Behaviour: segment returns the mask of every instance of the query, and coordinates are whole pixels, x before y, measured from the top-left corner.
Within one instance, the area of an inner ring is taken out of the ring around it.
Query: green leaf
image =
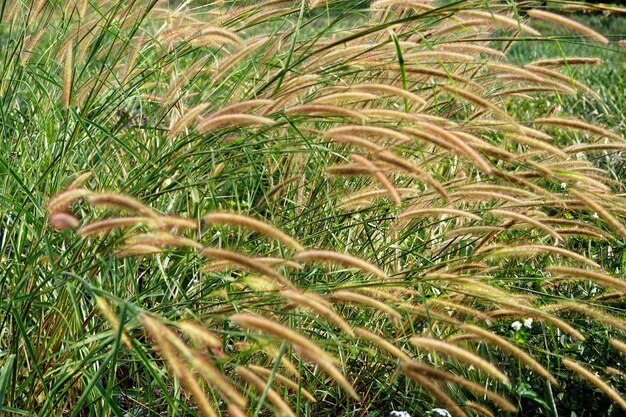
[[[5,392],[9,382],[11,372],[15,358],[15,354],[9,354],[4,364],[0,370],[0,407],[4,405],[4,400]]]

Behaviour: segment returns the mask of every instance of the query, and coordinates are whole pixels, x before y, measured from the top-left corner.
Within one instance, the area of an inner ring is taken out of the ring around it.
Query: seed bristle
[[[534,9],[527,11],[528,15],[534,18],[559,25],[571,30],[578,32],[587,37],[603,44],[608,44],[609,40],[601,34],[586,26],[576,21],[557,14],[537,9]]]
[[[584,367],[573,361],[568,359],[562,359],[562,361],[565,366],[579,375],[584,379],[590,382],[603,392],[623,409],[626,410],[626,400],[609,385]]]
[[[264,222],[251,217],[233,213],[223,212],[212,212],[204,215],[203,218],[208,224],[224,224],[235,225],[247,228],[272,237],[293,248],[298,251],[303,251],[304,247],[283,232],[272,226]]]
[[[389,279],[386,273],[376,266],[366,261],[347,254],[324,250],[307,250],[298,253],[293,257],[297,260],[306,262],[311,261],[317,261],[328,262],[356,268],[376,276],[382,279]]]
[[[509,378],[505,375],[492,364],[475,354],[444,341],[430,338],[415,336],[409,339],[412,344],[419,348],[439,351],[454,357],[459,360],[466,363],[471,364],[500,381],[506,384],[510,383]]]

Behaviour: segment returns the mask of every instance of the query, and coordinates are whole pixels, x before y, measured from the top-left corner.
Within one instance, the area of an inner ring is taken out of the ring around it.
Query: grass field
[[[5,2],[0,5],[0,416],[386,416],[395,409],[417,416],[436,416],[437,407],[457,416],[619,416],[626,412],[625,341],[626,200],[624,195],[626,115],[626,50],[618,41],[626,37],[626,12],[566,14],[607,37],[556,24],[532,9],[543,5],[469,1],[450,3],[374,2],[372,11],[344,1],[231,2],[103,1],[59,1]],[[567,57],[585,58],[534,65],[529,62]],[[549,3],[552,11],[563,12],[564,3]]]

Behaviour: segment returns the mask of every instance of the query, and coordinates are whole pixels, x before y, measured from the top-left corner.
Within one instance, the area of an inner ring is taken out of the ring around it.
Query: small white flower
[[[511,324],[511,328],[515,331],[519,331],[522,327],[522,323],[518,321],[516,321]]]
[[[567,183],[563,182],[560,184],[561,189],[566,189],[567,187]]]
[[[592,217],[596,219],[600,218],[599,217],[597,213],[598,212],[594,212]]]
[[[445,409],[437,408],[431,410],[432,413],[439,415],[443,417],[452,417],[449,411]]]
[[[530,329],[532,328],[533,318],[529,318],[525,320],[523,324],[526,328]]]
[[[613,247],[609,246],[607,248],[607,254],[608,256],[612,256],[613,252],[612,248]]]
[[[410,414],[404,411],[391,411],[389,415],[395,417],[411,417]]]

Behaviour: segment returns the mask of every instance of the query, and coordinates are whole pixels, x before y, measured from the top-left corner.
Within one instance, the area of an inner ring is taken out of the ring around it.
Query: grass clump
[[[616,40],[537,5],[473,2],[376,1],[367,6],[332,1],[176,3],[157,1],[3,2],[0,101],[2,124],[0,172],[3,188],[0,251],[3,293],[0,346],[0,407],[10,415],[298,415],[379,415],[400,407],[419,415],[438,405],[456,415],[558,415],[574,389],[600,389],[605,413],[623,406],[624,385],[611,379],[623,371],[612,356],[623,350],[623,264],[612,259],[624,246],[624,187],[597,155],[623,150],[621,126],[602,124],[557,107],[529,109],[529,103],[574,100],[602,103],[604,98],[568,74],[569,65],[603,65],[590,56],[559,57],[514,64],[507,56],[517,45],[549,40],[533,18],[563,25],[578,42],[605,42],[617,54]],[[532,324],[509,329],[513,320]]]

